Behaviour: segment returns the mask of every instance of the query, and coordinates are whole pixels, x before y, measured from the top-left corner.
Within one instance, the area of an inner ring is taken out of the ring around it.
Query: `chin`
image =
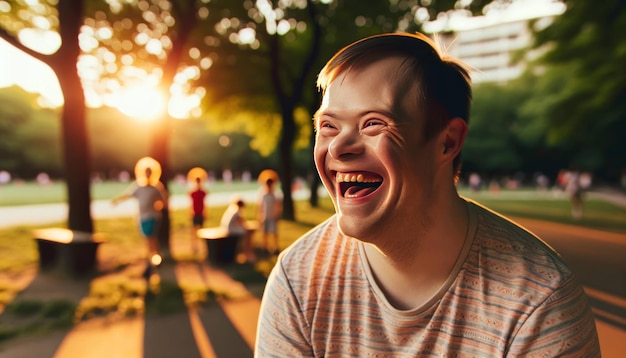
[[[371,238],[373,231],[372,226],[364,224],[361,220],[356,220],[343,216],[339,215],[337,218],[338,228],[340,233],[347,237],[355,238],[360,241],[367,242],[371,242]]]

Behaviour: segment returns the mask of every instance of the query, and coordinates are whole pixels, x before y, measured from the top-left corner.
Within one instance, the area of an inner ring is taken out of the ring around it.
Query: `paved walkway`
[[[67,216],[68,208],[67,203],[57,203],[53,204],[44,204],[4,207],[0,207],[0,228],[25,224],[40,224],[61,223],[67,220]],[[110,200],[95,200],[91,204],[92,217],[97,219],[104,218],[126,217],[136,215],[138,208],[135,200],[127,200],[114,206]],[[208,200],[209,206],[218,206],[227,205],[233,198],[234,193],[210,193]],[[177,195],[171,197],[169,201],[170,208],[175,209],[182,209],[191,207],[191,203],[188,195]],[[236,194],[247,202],[256,202],[258,193],[256,190],[252,190],[239,193]],[[306,191],[302,190],[294,193],[294,199],[298,199],[307,196]]]

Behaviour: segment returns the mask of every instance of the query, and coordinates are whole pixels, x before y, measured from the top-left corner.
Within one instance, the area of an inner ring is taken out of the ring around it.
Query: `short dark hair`
[[[397,56],[405,59],[398,71],[396,91],[399,98],[403,98],[403,94],[408,93],[415,88],[417,95],[415,102],[424,121],[424,140],[430,140],[442,131],[451,119],[458,117],[469,123],[469,114],[472,97],[471,82],[468,67],[460,61],[442,54],[435,42],[423,34],[395,33],[388,33],[372,36],[359,40],[343,48],[330,59],[318,75],[317,86],[323,95],[327,88],[336,77],[345,72],[365,67],[385,58]],[[455,176],[460,170],[461,162],[459,154],[453,161]]]

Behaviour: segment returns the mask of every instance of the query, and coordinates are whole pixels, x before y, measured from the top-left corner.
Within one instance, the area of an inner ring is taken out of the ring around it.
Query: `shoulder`
[[[299,286],[300,289],[307,289],[311,282],[316,280],[316,275],[326,267],[331,266],[333,261],[332,256],[338,255],[336,248],[338,241],[343,239],[338,230],[335,216],[332,217],[318,225],[302,236],[280,254],[277,265],[282,274],[289,281],[291,285]]]
[[[587,303],[582,287],[566,262],[555,250],[533,233],[514,221],[469,200],[471,231],[468,237],[473,239],[455,285],[446,295],[443,304],[451,307],[465,305],[467,312],[464,320],[459,319],[454,323],[466,326],[474,337],[487,337],[486,332],[493,332],[494,325],[500,327],[499,344],[509,345],[515,339],[515,352],[519,352],[542,349],[541,345],[549,340],[545,347],[557,342],[552,339],[561,328],[571,331],[568,327],[581,327],[588,328]],[[539,343],[543,337],[550,337],[544,342]],[[562,339],[566,338],[567,333],[562,335]],[[491,345],[495,342],[484,342]]]
[[[497,276],[522,275],[526,280],[535,282],[538,287],[551,288],[555,289],[573,277],[573,272],[569,266],[556,250],[532,232],[510,219],[471,201],[470,208],[476,215],[476,225],[472,252],[480,257],[480,261],[474,260],[476,264],[488,269]]]
[[[336,219],[334,215],[318,225],[300,237],[282,253],[280,258],[283,264],[284,265],[289,267],[298,262],[306,263],[313,257],[316,252],[323,248],[329,248],[338,235],[338,230],[336,226]]]

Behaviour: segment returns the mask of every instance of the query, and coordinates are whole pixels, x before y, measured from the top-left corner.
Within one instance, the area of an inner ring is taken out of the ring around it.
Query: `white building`
[[[532,32],[530,28],[531,20],[537,19],[534,26],[540,28],[547,26],[555,16],[560,15],[566,9],[562,3],[554,1],[528,0],[519,0],[514,2],[505,9],[490,9],[484,16],[470,17],[459,15],[450,15],[425,24],[424,29],[436,39],[448,55],[461,59],[472,68],[472,79],[473,83],[490,82],[505,82],[520,76],[524,70],[526,61],[537,56],[537,51],[530,51],[529,47],[532,43]]]

